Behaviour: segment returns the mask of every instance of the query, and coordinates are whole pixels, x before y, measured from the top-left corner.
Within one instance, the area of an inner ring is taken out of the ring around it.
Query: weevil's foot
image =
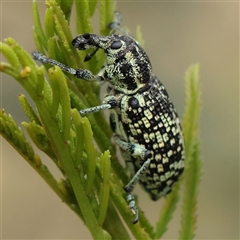
[[[131,222],[134,224],[136,224],[138,221],[139,216],[138,215],[138,210],[136,206],[132,207],[134,208],[131,208],[132,211],[135,215],[135,217],[133,221]]]
[[[47,63],[47,59],[46,56],[37,51],[33,51],[35,52],[32,52],[32,55],[34,59],[39,61],[43,63]]]
[[[114,17],[114,21],[108,24],[108,27],[113,30],[120,27],[120,24],[122,20],[122,16],[120,12],[116,11],[115,10]]]
[[[120,26],[120,24],[122,20],[122,14],[120,12],[116,11],[114,13],[114,22],[118,23]]]
[[[137,223],[139,218],[138,211],[137,207],[136,207],[133,195],[130,193],[129,193],[127,197],[127,202],[130,204],[128,205],[131,210],[135,216],[134,221],[133,219],[132,223],[135,224]]]

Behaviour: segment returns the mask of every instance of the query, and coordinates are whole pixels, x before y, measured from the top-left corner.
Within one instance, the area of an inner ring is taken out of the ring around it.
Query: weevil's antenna
[[[85,62],[89,61],[89,59],[90,61],[92,57],[96,54],[99,49],[100,48],[96,48],[95,50],[85,56],[84,61]]]

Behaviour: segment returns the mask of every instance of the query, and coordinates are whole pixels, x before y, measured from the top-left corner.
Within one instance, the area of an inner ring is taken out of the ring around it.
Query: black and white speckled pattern
[[[110,84],[104,103],[108,103],[109,99],[114,99],[117,103],[115,108],[111,109],[110,120],[111,126],[117,137],[127,143],[140,145],[151,152],[151,162],[144,176],[139,179],[140,183],[154,200],[169,193],[173,185],[178,179],[184,168],[184,151],[183,140],[180,123],[177,114],[165,88],[162,84],[152,72],[151,64],[148,57],[144,51],[135,40],[127,36],[115,34],[105,37],[94,35],[92,42],[98,43],[98,47],[105,49],[106,58],[106,62],[102,69],[98,75],[102,81],[108,81]],[[131,159],[125,159],[130,166],[132,163],[133,174],[139,170],[145,160],[139,156],[131,156]],[[114,48],[110,47],[114,45]]]
[[[141,92],[130,95],[120,93],[116,94],[119,98],[118,107],[111,111],[110,119],[111,125],[113,130],[119,138],[127,142],[139,144],[152,153],[151,162],[144,176],[140,178],[139,182],[150,195],[154,201],[170,192],[173,184],[176,182],[183,171],[184,167],[184,150],[182,134],[178,116],[170,100],[164,87],[156,77],[152,75],[148,88]],[[127,163],[129,169],[133,169],[132,174],[138,171],[142,165],[144,160],[142,158],[131,156],[131,158]]]

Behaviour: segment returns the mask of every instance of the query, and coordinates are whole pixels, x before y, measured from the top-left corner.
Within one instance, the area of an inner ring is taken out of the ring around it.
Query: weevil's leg
[[[118,29],[121,29],[121,25],[122,17],[121,13],[117,11],[116,10],[114,14],[114,18],[113,22],[109,23],[108,26],[111,30],[113,32],[120,31],[122,31]]]
[[[129,37],[135,41],[136,43],[140,45],[138,41],[127,31],[122,27],[121,28],[121,23],[122,17],[121,13],[116,11],[115,14],[114,21],[108,24],[108,26],[111,30],[111,33],[114,33],[118,31],[119,32],[123,35],[125,35]]]
[[[108,27],[112,30],[112,34],[113,33],[117,31],[119,31],[121,34],[126,35],[130,37],[132,37],[125,29],[121,27],[122,16],[120,12],[116,11],[114,17],[114,21],[108,24]]]
[[[34,59],[40,61],[42,63],[47,63],[54,66],[58,66],[64,71],[73,75],[77,74],[76,73],[76,70],[61,63],[53,59],[49,58],[48,58],[44,55],[39,52],[35,51],[37,52],[32,52],[32,55]]]
[[[39,61],[43,63],[47,63],[51,65],[60,67],[62,70],[75,76],[75,77],[83,79],[89,81],[89,80],[93,80],[102,81],[103,80],[101,76],[92,74],[91,71],[84,69],[76,69],[66,66],[66,65],[55,60],[50,58],[48,58],[44,55],[38,52],[33,52],[32,54],[34,59]]]
[[[142,158],[145,161],[141,167],[135,174],[131,180],[124,188],[124,190],[128,193],[127,198],[128,204],[129,202],[129,207],[135,215],[133,222],[134,225],[138,220],[138,210],[135,204],[134,198],[132,194],[133,189],[136,184],[139,180],[145,173],[150,164],[151,158],[151,152],[138,144],[132,143],[128,143],[122,140],[117,136],[114,137],[116,143],[124,150],[128,152],[133,156]]]
[[[139,180],[145,173],[145,172],[149,166],[150,164],[151,159],[149,157],[143,164],[139,170],[135,174],[131,180],[124,188],[126,192],[131,193],[134,187]]]
[[[128,152],[133,156],[135,157],[139,157],[144,160],[148,160],[146,159],[151,158],[151,152],[140,145],[135,143],[129,143],[122,140],[117,136],[115,134],[114,138],[115,142],[124,150]]]
[[[109,97],[105,99],[104,104],[97,106],[85,109],[79,111],[80,115],[82,116],[86,115],[90,113],[96,112],[107,109],[112,109],[116,107],[117,105],[117,101],[115,97],[113,96],[107,96]],[[108,99],[108,101],[105,100]]]
[[[101,105],[89,108],[84,109],[79,111],[80,115],[83,116],[84,116],[90,113],[96,112],[107,109],[111,109],[111,105],[109,104],[105,104]]]
[[[135,217],[133,221],[131,222],[134,224],[138,222],[138,210],[135,204],[134,196],[132,194],[133,189],[136,184],[139,180],[145,173],[146,169],[149,167],[151,159],[149,158],[148,158],[137,172],[133,177],[129,183],[124,187],[124,190],[128,193],[127,198],[128,204],[129,202],[129,207],[135,215]]]

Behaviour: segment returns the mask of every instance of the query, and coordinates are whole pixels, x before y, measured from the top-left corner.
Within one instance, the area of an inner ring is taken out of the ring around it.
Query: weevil
[[[150,61],[146,53],[137,41],[124,30],[120,26],[121,18],[121,14],[116,12],[114,21],[108,25],[112,30],[112,34],[108,36],[102,36],[87,33],[80,35],[73,39],[72,45],[80,50],[84,50],[92,48],[95,50],[86,56],[85,60],[89,61],[92,57],[99,49],[103,49],[105,53],[105,63],[99,73],[95,75],[90,71],[86,69],[75,69],[67,66],[53,59],[50,59],[38,52],[33,52],[34,59],[43,63],[47,63],[58,66],[64,71],[74,75],[76,77],[88,81],[96,80],[100,82],[107,81],[109,85],[102,105],[80,110],[79,113],[83,116],[87,114],[107,109],[110,109],[110,124],[114,134],[115,143],[119,146],[125,162],[133,177],[130,181],[124,188],[127,194],[127,200],[130,208],[135,215],[133,223],[138,222],[138,210],[135,204],[134,197],[132,193],[137,181],[150,196],[152,200],[156,200],[170,193],[174,184],[183,172],[184,168],[184,145],[182,132],[180,122],[176,111],[164,86],[153,73]],[[115,34],[118,30],[121,34]]]

